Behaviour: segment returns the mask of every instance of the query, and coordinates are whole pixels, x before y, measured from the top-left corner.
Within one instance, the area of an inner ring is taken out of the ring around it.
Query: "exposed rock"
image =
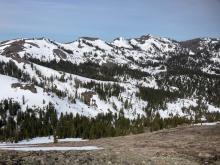
[[[96,93],[91,91],[88,91],[84,92],[81,94],[83,97],[85,103],[89,106],[90,106],[90,102],[92,97],[94,97],[92,96],[96,94]],[[94,100],[93,103],[94,105]]]
[[[12,43],[7,47],[6,47],[2,53],[3,54],[7,54],[5,55],[10,54],[15,54],[23,50],[24,48],[24,46],[23,46],[25,42],[24,40],[17,40],[19,41],[15,41]]]
[[[59,49],[54,49],[53,52],[54,55],[60,57],[62,59],[66,59],[67,57],[65,53]]]
[[[34,84],[24,84],[18,83],[14,83],[10,85],[12,86],[10,87],[15,88],[19,88],[24,90],[28,90],[32,92],[33,93],[37,93],[37,89],[36,89]]]

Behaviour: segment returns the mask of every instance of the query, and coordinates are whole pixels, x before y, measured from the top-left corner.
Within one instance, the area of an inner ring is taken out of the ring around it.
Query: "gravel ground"
[[[105,138],[81,142],[65,142],[56,144],[55,146],[96,146],[104,148],[100,150],[90,151],[49,151],[45,152],[41,151],[35,152],[8,151],[0,150],[0,164],[30,164],[34,165],[41,164],[49,165],[60,164],[83,164],[87,165],[94,164],[122,164],[126,165],[133,164],[144,164],[157,165],[165,164],[170,165],[175,164],[179,165],[184,164],[184,165],[209,164],[220,164],[220,125],[216,125],[212,126],[183,126],[171,129],[163,130],[151,133],[151,132],[136,135],[132,135],[121,137],[109,138]],[[45,144],[40,146],[54,146],[54,144]]]

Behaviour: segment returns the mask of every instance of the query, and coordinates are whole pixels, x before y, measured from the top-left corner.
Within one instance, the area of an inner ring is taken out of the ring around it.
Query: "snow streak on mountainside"
[[[73,42],[64,44],[44,38],[28,39],[19,39],[0,42],[0,92],[1,90],[0,99],[13,98],[14,100],[22,103],[22,110],[25,111],[26,107],[44,107],[50,102],[54,104],[58,112],[71,112],[93,117],[100,113],[118,113],[122,109],[126,117],[131,118],[136,118],[140,115],[146,116],[149,111],[155,114],[158,112],[164,118],[177,115],[181,116],[194,117],[196,114],[194,109],[205,104],[207,112],[215,112],[220,111],[220,104],[218,98],[220,94],[220,39],[207,38],[203,38],[180,42],[165,38],[146,35],[139,38],[125,39],[120,37],[109,43],[97,38],[83,37]]]

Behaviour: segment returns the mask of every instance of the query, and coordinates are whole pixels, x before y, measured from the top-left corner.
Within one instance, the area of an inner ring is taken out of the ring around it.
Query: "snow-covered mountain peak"
[[[175,51],[178,46],[179,46],[178,43],[173,41],[166,38],[155,37],[151,35],[144,35],[139,38],[131,39],[130,40],[131,45],[136,48],[140,50],[145,51],[148,53],[155,54],[159,54],[164,53],[171,52]]]
[[[124,37],[121,37],[114,39],[112,43],[111,44],[118,47],[122,48],[126,48],[131,49],[132,47],[127,39],[123,38]]]
[[[76,47],[84,49],[87,49],[89,51],[97,49],[97,50],[106,51],[110,51],[112,48],[110,44],[98,38],[84,37],[83,37],[71,43],[65,44],[61,44],[65,47],[66,46],[70,49],[72,50],[77,48]]]

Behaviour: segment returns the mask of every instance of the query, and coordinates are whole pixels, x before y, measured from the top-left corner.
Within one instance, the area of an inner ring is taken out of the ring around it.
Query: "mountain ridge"
[[[140,114],[144,114],[143,108],[148,105],[148,99],[141,99],[133,94],[138,95],[139,88],[143,86],[152,89],[171,92],[178,91],[183,88],[176,84],[172,84],[169,79],[174,79],[180,81],[182,86],[184,86],[184,81],[194,75],[197,77],[195,81],[202,78],[201,76],[207,77],[217,85],[220,74],[220,39],[204,38],[189,40],[181,42],[161,37],[155,37],[151,35],[144,35],[138,38],[128,39],[119,38],[109,43],[98,38],[82,37],[75,41],[64,44],[46,38],[24,39],[20,39],[0,42],[0,60],[4,62],[1,74],[7,75],[5,68],[11,60],[21,73],[22,72],[30,76],[30,83],[35,79],[37,85],[42,84],[46,84],[47,88],[51,90],[51,86],[44,78],[48,78],[52,76],[57,82],[55,84],[59,90],[67,92],[66,97],[69,95],[73,96],[76,89],[73,85],[73,92],[70,91],[70,84],[61,81],[69,81],[74,84],[73,80],[70,80],[70,76],[77,77],[81,76],[80,81],[84,83],[87,82],[84,78],[99,83],[108,83],[113,82],[132,89],[131,104],[135,104],[139,98],[142,106],[138,110]],[[117,107],[123,107],[124,103],[117,99],[115,100],[112,98],[110,109],[114,112],[118,112],[113,109],[115,101],[119,102]],[[191,102],[194,106],[197,98],[191,94],[187,94],[189,98],[187,102]],[[95,100],[100,100],[100,94],[97,95]],[[94,89],[88,89],[84,88],[83,91],[89,90],[94,92]],[[218,96],[218,90],[212,94]],[[125,95],[130,95],[126,88]],[[176,97],[178,101],[182,102],[180,98]],[[206,85],[208,89],[209,84],[207,81]],[[97,107],[101,107],[104,104],[102,103]],[[135,110],[132,106],[131,111]],[[154,111],[160,111],[160,108]],[[178,79],[177,75],[182,78]],[[189,82],[188,86],[192,86]],[[14,77],[19,80],[19,77]],[[185,96],[181,99],[186,99]],[[118,98],[121,94],[119,92]],[[107,112],[107,109],[103,111]]]

